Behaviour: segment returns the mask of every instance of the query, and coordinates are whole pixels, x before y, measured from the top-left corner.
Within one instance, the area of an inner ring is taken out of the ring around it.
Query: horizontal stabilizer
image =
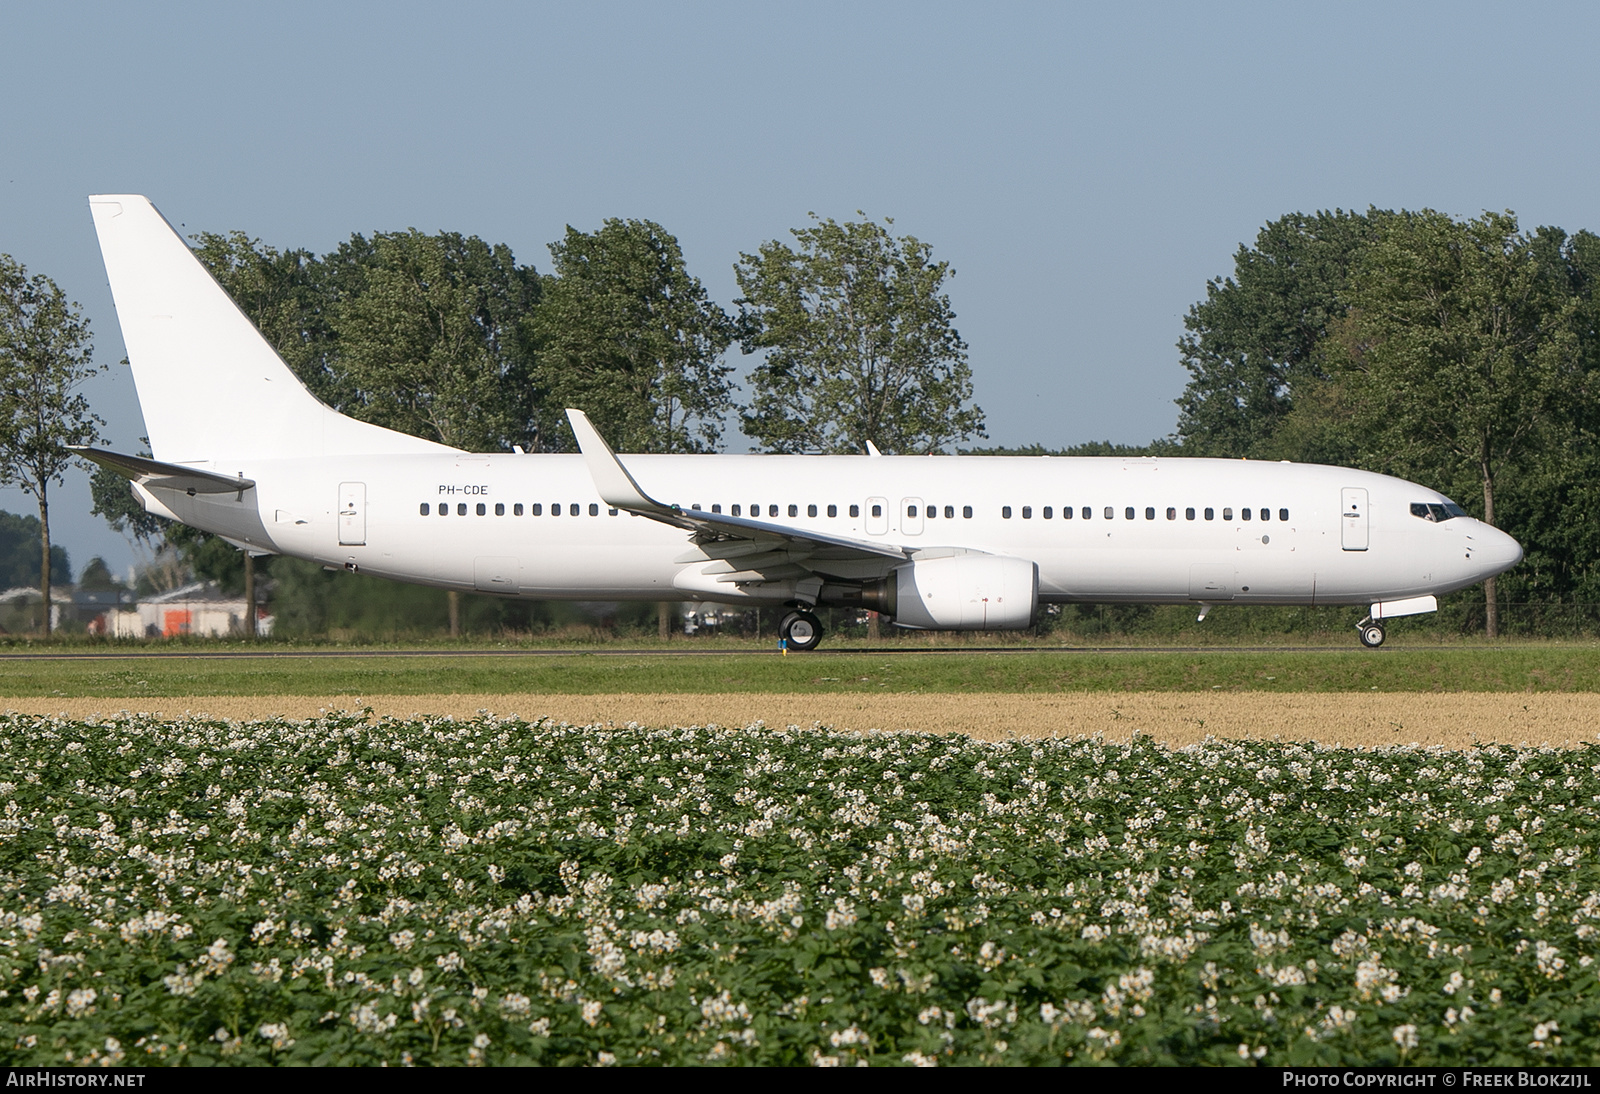
[[[73,450],[83,457],[111,470],[146,488],[174,490],[192,494],[235,493],[255,487],[255,481],[241,476],[231,477],[218,473],[157,461],[150,458],[123,454],[82,446],[73,446]]]

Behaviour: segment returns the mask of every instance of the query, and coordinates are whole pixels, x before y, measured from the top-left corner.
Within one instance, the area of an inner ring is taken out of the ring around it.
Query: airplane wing
[[[165,463],[146,457],[122,454],[86,446],[68,446],[77,454],[146,487],[182,491],[189,494],[237,493],[255,486],[255,481],[240,475],[235,477],[176,464]]]
[[[891,567],[910,559],[912,552],[899,546],[830,535],[815,531],[681,507],[654,500],[642,490],[583,411],[566,410],[590,474],[603,500],[610,506],[689,531],[695,549],[674,560],[683,565],[703,564],[699,572],[706,580],[694,584],[735,584],[788,580],[819,582],[823,576],[854,580],[883,576]]]

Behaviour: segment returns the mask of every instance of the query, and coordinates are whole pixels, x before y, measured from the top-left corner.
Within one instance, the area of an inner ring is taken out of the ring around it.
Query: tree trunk
[[[868,612],[867,635],[871,640],[877,640],[881,638],[880,630],[879,613],[875,611]]]
[[[1484,583],[1486,602],[1486,637],[1491,640],[1499,638],[1499,621],[1496,588],[1496,578],[1490,577]],[[1484,521],[1491,526],[1495,525],[1493,475],[1486,460],[1481,465],[1484,501]]]
[[[449,633],[451,638],[459,638],[461,633],[460,622],[460,593],[456,590],[450,590],[447,595],[449,618]]]
[[[42,553],[40,586],[43,600],[41,629],[43,637],[48,639],[52,632],[51,607],[51,547],[48,518],[47,485],[41,481],[38,496],[38,502],[41,531],[41,547]]]
[[[673,606],[671,602],[659,602],[658,607],[658,638],[663,641],[669,640],[671,633],[671,618]]]
[[[244,589],[245,607],[243,625],[243,632],[246,639],[254,640],[258,635],[256,601],[255,570],[253,556],[250,551],[244,550]]]

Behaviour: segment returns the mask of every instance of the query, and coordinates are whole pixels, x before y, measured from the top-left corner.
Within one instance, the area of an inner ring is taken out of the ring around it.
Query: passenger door
[[[358,482],[340,483],[338,521],[340,545],[365,545],[366,536],[365,501],[365,484]]]
[[[1342,549],[1346,551],[1367,551],[1369,543],[1368,511],[1368,491],[1362,488],[1343,488],[1341,496],[1342,529],[1341,536]]]

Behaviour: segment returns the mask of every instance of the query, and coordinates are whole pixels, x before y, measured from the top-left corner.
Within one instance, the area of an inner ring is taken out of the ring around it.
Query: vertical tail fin
[[[451,451],[445,446],[351,419],[322,404],[305,388],[149,200],[138,195],[102,195],[89,199],[154,458],[171,463],[203,462],[236,457],[274,458],[304,456]]]

